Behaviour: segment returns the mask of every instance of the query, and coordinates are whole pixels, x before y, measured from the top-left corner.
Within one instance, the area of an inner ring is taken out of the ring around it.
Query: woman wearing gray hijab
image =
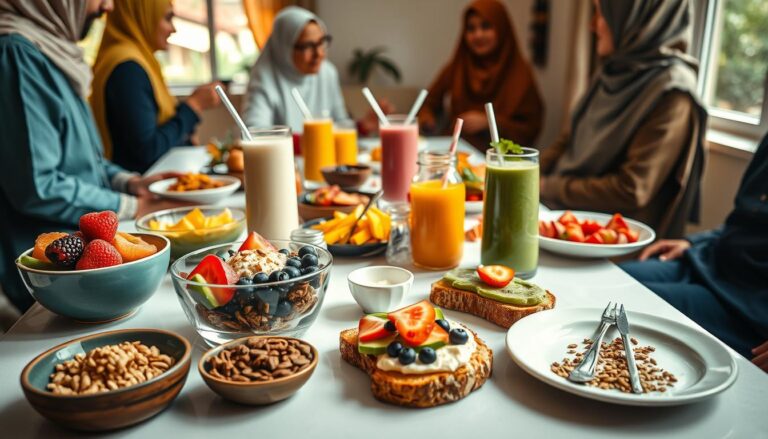
[[[650,224],[660,237],[682,237],[684,224],[694,203],[703,162],[703,137],[707,115],[697,96],[697,61],[685,53],[690,39],[691,15],[689,0],[594,0],[595,10],[592,27],[597,37],[597,52],[602,60],[584,97],[575,110],[570,130],[560,141],[543,151],[541,157],[541,199],[550,207],[601,211],[609,213],[618,212]]]
[[[252,71],[247,95],[245,99],[245,121],[248,126],[259,127],[267,127],[275,125],[287,125],[295,132],[301,132],[303,128],[303,117],[291,94],[293,87],[298,89],[312,114],[317,117],[329,117],[336,121],[348,118],[336,68],[325,58],[331,39],[324,24],[315,14],[298,7],[286,7],[276,16],[272,33]]]

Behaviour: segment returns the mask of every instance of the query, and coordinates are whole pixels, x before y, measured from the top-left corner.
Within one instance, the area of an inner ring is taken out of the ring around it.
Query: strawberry
[[[107,267],[122,264],[122,257],[115,247],[107,241],[99,239],[94,239],[87,244],[81,256],[76,265],[77,270],[93,269]]]
[[[88,241],[98,239],[110,242],[114,239],[118,226],[118,218],[116,213],[112,211],[105,211],[101,212],[95,212],[86,214],[80,217],[79,224],[80,230]]]

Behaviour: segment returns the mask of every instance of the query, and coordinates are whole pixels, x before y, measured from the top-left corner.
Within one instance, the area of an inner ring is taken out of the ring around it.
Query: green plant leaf
[[[401,73],[398,67],[394,63],[393,61],[388,58],[381,57],[378,60],[379,65],[387,72],[392,76],[397,83],[401,83]]]
[[[524,154],[524,151],[521,146],[512,141],[508,139],[500,138],[499,142],[491,142],[490,146],[496,149],[498,153],[503,155],[508,153],[515,154]]]

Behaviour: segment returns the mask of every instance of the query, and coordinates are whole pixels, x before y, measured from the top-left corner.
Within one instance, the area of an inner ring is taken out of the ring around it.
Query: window
[[[697,7],[702,8],[696,34],[700,36],[700,52],[702,69],[700,92],[711,114],[711,124],[714,128],[756,138],[762,136],[768,128],[768,100],[766,96],[768,85],[768,33],[764,31],[768,19],[768,3],[764,0],[709,0],[696,2]]]
[[[246,86],[249,76],[249,71],[258,56],[258,49],[249,28],[241,0],[174,0],[174,24],[177,32],[169,38],[169,50],[156,52],[156,56],[162,67],[164,76],[169,87],[179,92],[215,79],[229,81],[236,86]],[[96,56],[104,27],[104,20],[97,20],[87,38],[81,44],[85,51],[86,60],[92,64]]]

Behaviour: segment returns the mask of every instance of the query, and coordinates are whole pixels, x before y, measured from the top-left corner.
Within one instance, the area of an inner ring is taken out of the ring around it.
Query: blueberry
[[[287,256],[290,254],[290,250],[283,248],[285,249],[280,249],[279,252]]]
[[[220,311],[228,315],[234,316],[241,308],[241,306],[238,301],[233,299],[226,304],[220,307],[216,308],[217,311]]]
[[[300,269],[292,266],[285,266],[282,271],[288,274],[290,278],[296,278],[301,276],[302,274]]]
[[[306,255],[312,255],[316,257],[318,256],[316,251],[314,247],[308,246],[304,246],[299,250],[298,255],[303,258]]]
[[[302,264],[300,259],[297,257],[291,257],[293,258],[289,258],[286,262],[286,266],[289,266],[297,268],[301,268]]]
[[[274,312],[274,317],[284,317],[290,315],[292,308],[292,302],[285,300],[280,300]]]
[[[451,331],[450,330],[450,325],[447,320],[443,319],[437,319],[435,322],[443,329],[447,332]]]
[[[437,357],[436,353],[434,349],[430,347],[424,347],[419,351],[418,358],[421,363],[426,364],[430,364],[436,361]]]
[[[254,275],[252,279],[252,283],[255,284],[261,284],[269,282],[269,275],[263,272],[259,272]]]
[[[388,356],[394,358],[398,357],[403,349],[403,345],[400,342],[396,341],[392,341],[387,347],[387,352]]]
[[[468,342],[469,337],[467,333],[464,329],[460,328],[455,328],[450,330],[449,334],[450,342],[453,344],[464,344]]]
[[[247,277],[241,277],[236,283],[236,285],[240,285],[243,286],[248,285],[252,285],[253,283],[251,279]]]
[[[230,250],[227,251],[230,257],[235,255],[236,253],[235,251],[230,249]]]
[[[412,348],[408,347],[401,350],[398,357],[399,361],[402,365],[407,365],[412,363],[416,361],[416,351]]]
[[[392,332],[396,332],[396,328],[395,324],[391,321],[387,321],[384,326],[387,331]]]
[[[289,274],[283,271],[275,271],[270,274],[269,279],[270,282],[277,282],[284,281],[290,279],[290,278]]]
[[[302,267],[318,266],[318,259],[316,255],[310,254],[308,253],[304,255],[301,258]]]
[[[319,268],[316,266],[309,266],[301,269],[302,276],[303,275],[304,275],[312,273],[319,271]]]
[[[270,312],[274,312],[277,308],[279,299],[279,292],[272,288],[267,288],[256,291],[256,295],[261,302],[267,305]]]

